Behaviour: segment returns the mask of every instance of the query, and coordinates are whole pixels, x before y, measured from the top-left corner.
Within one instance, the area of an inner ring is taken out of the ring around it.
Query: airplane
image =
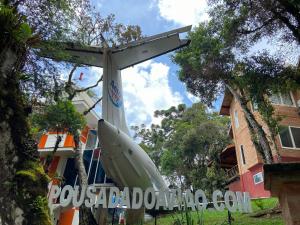
[[[189,45],[190,40],[180,38],[180,34],[191,31],[191,26],[184,27],[131,42],[127,44],[114,47],[107,47],[109,46],[100,47],[84,46],[73,43],[62,43],[65,52],[70,55],[69,61],[103,68],[103,77],[102,118],[98,123],[98,134],[101,150],[101,157],[100,159],[106,174],[115,182],[118,187],[139,187],[145,190],[149,187],[153,187],[156,190],[167,190],[168,188],[154,163],[143,149],[130,137],[130,133],[126,124],[124,106],[121,72],[122,70],[140,63],[183,47]],[[53,57],[51,53],[47,53],[49,58]]]

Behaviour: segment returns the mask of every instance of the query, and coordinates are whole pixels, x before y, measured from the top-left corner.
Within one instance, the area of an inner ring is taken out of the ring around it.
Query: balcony
[[[238,165],[233,166],[232,168],[225,170],[226,176],[228,180],[228,184],[229,183],[233,181],[237,178],[239,177]]]
[[[228,184],[234,181],[239,178],[239,171],[237,163],[236,153],[235,146],[234,144],[230,144],[221,152],[220,157],[221,168],[225,171],[227,179],[227,184]]]
[[[38,147],[38,151],[41,157],[45,157],[45,156],[53,154],[54,147],[59,134],[61,137],[61,141],[55,154],[57,156],[70,156],[74,155],[74,143],[72,135],[62,133],[58,134],[52,133],[53,132],[49,132],[41,136],[41,138]]]

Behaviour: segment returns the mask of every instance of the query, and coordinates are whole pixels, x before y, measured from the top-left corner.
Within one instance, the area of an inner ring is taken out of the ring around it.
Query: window
[[[97,136],[97,131],[95,130],[89,130],[89,131],[88,135],[85,149],[87,150],[91,150],[95,148],[96,148]]]
[[[244,152],[244,148],[242,144],[240,147],[241,157],[241,159],[244,166],[246,164]]]
[[[104,183],[105,173],[100,161],[100,150],[98,147],[97,149],[89,150],[85,150],[83,155],[84,163],[88,177],[88,184],[103,183]]]
[[[107,179],[104,170],[100,161],[100,157],[101,157],[99,148],[92,150],[85,150],[83,154],[83,160],[85,169],[88,176],[88,184],[95,184],[112,182],[113,181]],[[65,185],[69,185],[74,186],[79,184],[78,181],[78,176],[74,158],[70,158],[67,160],[66,167],[64,173],[64,179],[63,186]]]
[[[235,109],[234,113],[235,127],[238,128],[239,126],[238,113]]]
[[[277,94],[272,94],[270,97],[270,99],[271,103],[281,105],[285,105],[292,106],[294,105],[293,102],[292,98],[290,94],[291,93],[275,93]]]
[[[263,182],[263,176],[262,172],[260,172],[258,173],[253,176],[254,184],[258,184]]]
[[[297,149],[295,148],[300,148],[300,128],[298,127],[285,126],[281,126],[280,129],[279,134],[282,147],[287,148],[292,148]]]
[[[252,107],[253,111],[258,111],[258,104],[257,103],[253,101],[252,103]]]

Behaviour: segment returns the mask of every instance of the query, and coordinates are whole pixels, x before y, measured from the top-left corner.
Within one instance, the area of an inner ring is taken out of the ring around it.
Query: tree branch
[[[76,93],[80,92],[84,92],[92,88],[97,87],[99,83],[103,80],[103,76],[102,75],[95,85],[90,86],[83,89],[81,89],[75,90]]]
[[[294,4],[286,0],[277,0],[280,4],[281,5],[283,6],[285,10],[293,16],[297,20],[298,24],[299,26],[300,24],[300,15],[299,8],[295,5],[297,4]]]
[[[238,32],[241,34],[247,34],[245,35],[250,34],[256,32],[260,30],[271,23],[275,20],[274,16],[273,18],[271,18],[266,21],[260,26],[254,29],[250,29],[250,30],[243,29]]]
[[[69,74],[68,78],[67,85],[71,85],[72,79],[74,73],[77,68],[78,65],[76,63],[76,66],[75,64]]]
[[[60,92],[59,94],[60,91],[58,86],[58,82],[55,76],[56,75],[53,75],[54,85],[54,101],[58,102],[59,100],[59,96]]]
[[[300,42],[300,32],[299,28],[293,25],[288,18],[284,16],[279,12],[275,10],[271,10],[276,17],[284,24],[285,24],[287,28],[291,31],[293,35],[296,39],[298,42],[299,44]]]
[[[102,97],[96,101],[93,106],[92,106],[87,110],[83,112],[83,115],[87,115],[91,110],[95,108],[98,103],[102,100]]]

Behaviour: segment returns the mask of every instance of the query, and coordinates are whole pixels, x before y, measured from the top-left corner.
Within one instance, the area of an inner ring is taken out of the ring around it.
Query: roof
[[[95,104],[95,100],[89,96],[86,92],[79,92],[74,98],[72,101],[73,104],[76,108],[78,112],[82,113],[90,108]],[[97,128],[99,117],[93,109],[86,115],[85,116],[87,123],[87,125],[91,128]]]
[[[220,154],[220,164],[221,168],[231,168],[236,165],[237,165],[237,162],[235,148],[235,144],[229,144],[225,149],[224,148]],[[214,161],[210,160],[207,165],[209,168],[212,164],[213,162]]]
[[[220,110],[219,114],[221,115],[225,115],[229,116],[230,114],[230,105],[233,99],[233,96],[228,89],[225,89],[225,91],[223,99]]]
[[[235,146],[234,144],[230,144],[222,151],[220,155],[221,167],[224,168],[230,168],[237,164],[237,160],[235,150]]]

